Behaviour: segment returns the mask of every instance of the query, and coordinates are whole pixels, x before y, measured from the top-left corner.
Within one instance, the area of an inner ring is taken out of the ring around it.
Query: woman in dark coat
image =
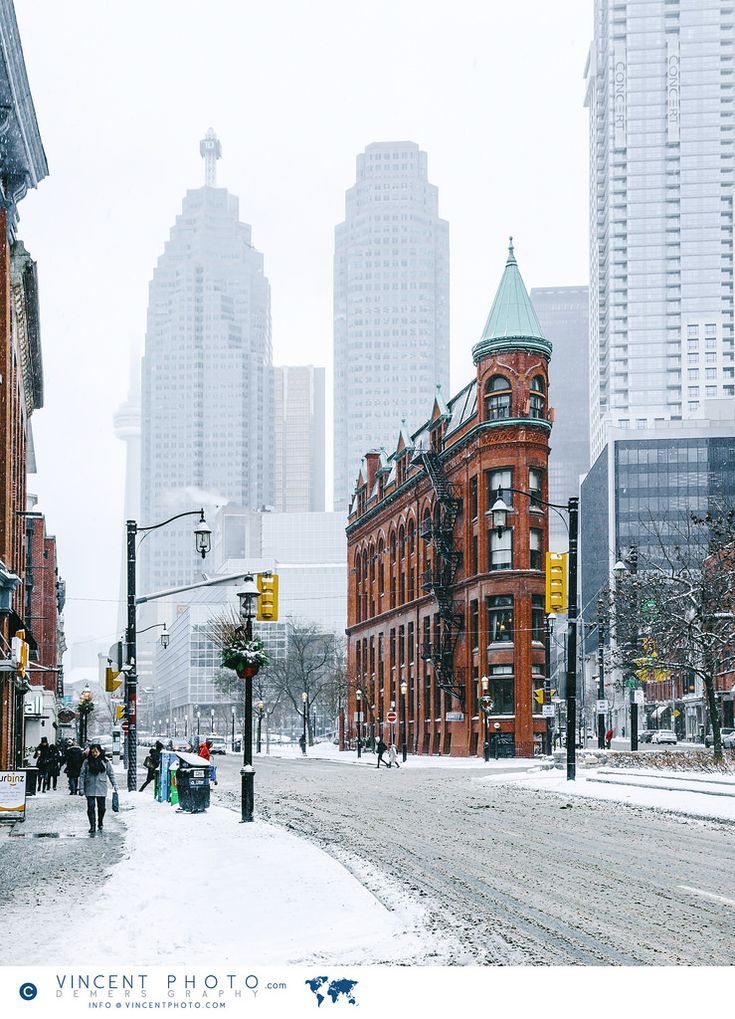
[[[50,749],[47,737],[43,736],[36,750],[34,756],[38,770],[38,788],[41,793],[46,792],[48,787],[48,771],[50,760]]]
[[[89,833],[93,835],[95,831],[95,804],[97,811],[97,828],[102,831],[106,805],[106,797],[108,789],[108,779],[116,793],[118,788],[112,766],[99,743],[93,743],[90,747],[89,754],[83,763],[79,778],[80,790],[87,798],[87,811],[90,824]]]
[[[49,754],[47,772],[47,787],[52,784],[56,792],[58,779],[61,769],[61,757],[59,749],[55,742],[49,746],[48,752]]]
[[[67,747],[65,755],[66,773],[68,777],[70,795],[76,795],[78,792],[79,776],[81,771],[84,755],[82,749],[72,741]]]

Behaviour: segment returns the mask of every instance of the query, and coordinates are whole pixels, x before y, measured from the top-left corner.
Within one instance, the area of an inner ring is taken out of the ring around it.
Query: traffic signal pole
[[[579,501],[577,497],[570,497],[568,505],[569,527],[568,623],[567,640],[566,704],[567,710],[567,780],[576,780],[576,685],[577,663],[577,616],[578,612],[577,595],[578,527],[578,513]]]

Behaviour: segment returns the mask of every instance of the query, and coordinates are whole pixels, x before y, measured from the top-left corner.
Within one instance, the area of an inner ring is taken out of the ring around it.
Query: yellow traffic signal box
[[[545,609],[546,613],[567,613],[567,554],[546,552],[546,588]]]
[[[124,678],[116,679],[121,674],[108,666],[105,671],[105,691],[108,693],[112,693],[116,691],[118,687],[124,682]]]
[[[261,594],[258,600],[257,621],[278,621],[278,575],[271,573],[257,574],[257,585]]]

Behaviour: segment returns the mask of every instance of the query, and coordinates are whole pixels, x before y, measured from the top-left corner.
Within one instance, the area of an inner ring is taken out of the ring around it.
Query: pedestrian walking
[[[388,755],[389,758],[388,767],[392,767],[394,764],[398,769],[399,767],[397,760],[397,753],[395,745],[391,744],[389,748]]]
[[[147,775],[146,779],[138,791],[142,792],[151,781],[153,781],[161,763],[161,753],[163,749],[163,743],[157,740],[154,746],[150,750],[144,761],[144,765],[147,770]]]
[[[605,738],[605,744],[607,749],[611,749],[611,742],[614,734],[612,728],[610,728],[606,731]]]
[[[51,743],[48,749],[48,763],[46,773],[47,789],[50,785],[56,792],[58,780],[61,770],[62,760],[60,750],[56,743]]]
[[[81,770],[84,757],[82,749],[71,740],[66,747],[65,756],[65,770],[67,775],[70,795],[77,795],[79,790],[79,777]]]
[[[203,758],[209,762],[211,759],[211,755],[210,751],[211,741],[203,741],[199,746],[198,751],[198,755]]]
[[[99,743],[92,743],[89,750],[89,754],[82,766],[79,782],[81,791],[87,797],[87,811],[90,825],[89,833],[94,836],[96,828],[103,831],[103,821],[106,809],[106,799],[109,782],[117,794],[118,788],[112,766]],[[97,818],[95,826],[95,806],[97,813]]]
[[[382,757],[388,750],[388,746],[384,741],[382,737],[380,737],[376,746],[377,752],[378,754],[376,767],[380,767],[381,762],[387,767],[389,766]]]
[[[48,786],[48,769],[50,761],[50,749],[47,737],[43,736],[35,751],[34,758],[38,771],[38,788],[40,793],[46,793]]]

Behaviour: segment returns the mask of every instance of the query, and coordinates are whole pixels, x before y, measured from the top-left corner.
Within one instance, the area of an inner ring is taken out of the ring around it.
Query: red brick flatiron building
[[[534,694],[544,683],[544,563],[548,540],[547,499],[549,440],[553,415],[549,405],[548,373],[551,345],[542,333],[511,248],[502,278],[481,338],[473,348],[474,378],[448,401],[438,388],[429,420],[411,436],[401,427],[395,451],[367,451],[361,466],[348,522],[348,664],[350,681],[348,733],[365,741],[381,733],[414,754],[482,755],[486,726],[502,756],[532,757],[546,726]],[[509,509],[504,529],[494,527],[492,509],[499,496]]]

